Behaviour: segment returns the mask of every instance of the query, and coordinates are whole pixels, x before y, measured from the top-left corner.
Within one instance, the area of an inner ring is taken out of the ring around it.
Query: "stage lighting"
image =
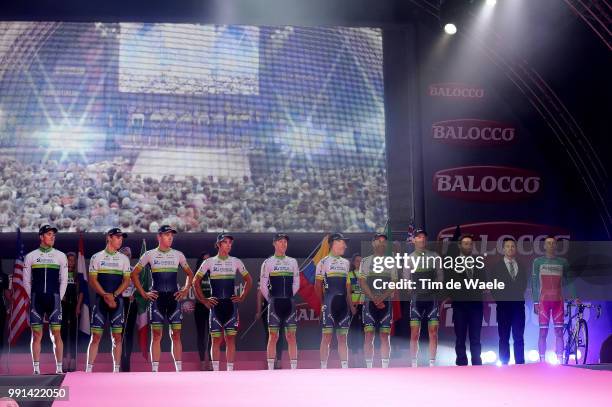
[[[492,364],[496,362],[497,358],[497,354],[493,351],[487,351],[481,354],[481,356],[482,362],[488,364]]]
[[[577,351],[577,355],[573,353],[569,355],[569,360],[573,361],[574,363],[576,360],[580,361],[582,357],[582,354],[579,348]]]
[[[489,351],[489,357],[490,363],[493,363],[497,361],[497,354],[493,351]]]
[[[545,359],[547,362],[548,363],[552,365],[559,365],[561,361],[558,360],[556,353],[552,351],[548,351],[547,353],[546,351]]]
[[[536,350],[530,350],[527,355],[528,360],[531,362],[538,362],[539,360],[539,352]]]
[[[102,141],[105,136],[91,129],[84,128],[79,126],[63,125],[58,126],[52,126],[45,131],[39,134],[40,141],[47,144],[49,149],[71,153],[76,152],[84,151],[92,148],[92,143]]]
[[[456,33],[458,29],[465,21],[468,13],[468,9],[471,0],[440,0],[440,10],[439,17],[441,26],[447,34],[452,35]]]
[[[474,17],[480,15],[483,8],[490,10],[495,6],[497,0],[440,0],[439,17],[440,25],[448,35],[454,35],[458,30],[471,27],[474,23]]]
[[[83,127],[78,125],[73,125],[68,123],[60,125],[52,125],[45,130],[36,132],[35,136],[38,141],[39,145],[45,148],[45,160],[52,157],[60,162],[73,161],[79,161],[88,162],[87,154],[102,146],[105,141],[106,135],[96,129]]]
[[[444,29],[447,34],[452,35],[456,34],[457,30],[457,27],[452,23],[447,23],[446,25],[445,23]]]
[[[496,363],[496,365],[497,367],[501,367],[502,366],[502,362],[498,360]]]

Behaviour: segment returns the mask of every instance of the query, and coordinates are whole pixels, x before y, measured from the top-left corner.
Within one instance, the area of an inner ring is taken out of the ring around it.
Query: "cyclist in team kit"
[[[414,234],[414,244],[415,250],[408,256],[412,260],[407,264],[416,268],[404,268],[404,278],[417,282],[415,288],[411,293],[410,312],[410,324],[411,338],[410,343],[411,367],[418,367],[418,356],[420,332],[422,323],[426,322],[428,327],[429,343],[429,366],[434,367],[437,351],[439,323],[439,293],[435,290],[424,288],[422,284],[435,281],[442,282],[444,277],[441,267],[434,264],[441,257],[436,253],[426,249],[427,233],[422,229],[417,229]]]
[[[236,343],[235,339],[238,327],[238,303],[243,302],[251,288],[253,283],[252,278],[241,260],[229,255],[235,238],[226,232],[217,236],[216,244],[218,254],[205,260],[197,271],[193,284],[198,300],[211,309],[210,316],[210,329],[212,341],[211,358],[214,371],[218,371],[220,366],[220,347],[224,336],[226,347],[227,370],[231,371],[234,367]],[[204,297],[201,288],[201,280],[208,275],[210,279],[212,296],[208,298]],[[243,292],[239,295],[235,295],[235,282],[237,274],[240,274],[246,283]]]
[[[351,316],[356,312],[356,306],[352,303],[351,292],[351,286],[349,276],[350,262],[342,257],[347,247],[346,243],[347,239],[340,233],[335,233],[329,236],[330,254],[322,259],[316,266],[316,282],[315,289],[319,298],[323,298],[321,315],[322,327],[322,338],[320,348],[321,369],[327,368],[331,339],[335,328],[338,344],[338,351],[342,368],[348,368],[348,356],[347,335],[351,320]]]
[[[363,258],[359,270],[359,276],[360,284],[366,297],[366,301],[363,308],[363,317],[365,338],[364,345],[364,351],[367,369],[373,367],[374,344],[375,330],[379,328],[381,361],[383,368],[388,368],[390,357],[390,334],[392,319],[392,314],[391,299],[395,290],[381,289],[374,288],[374,280],[379,279],[383,283],[393,281],[397,281],[398,275],[396,267],[386,268],[380,272],[374,272],[373,263],[375,257],[384,257],[387,247],[387,238],[385,234],[377,233],[372,240],[372,245],[374,250],[374,254]]]
[[[23,267],[23,286],[30,300],[30,324],[32,333],[31,350],[34,374],[40,374],[40,359],[43,324],[46,315],[50,326],[50,335],[53,346],[56,364],[56,373],[63,374],[63,342],[61,336],[62,313],[61,300],[64,296],[68,285],[68,265],[66,255],[53,247],[58,229],[47,224],[40,227],[39,231],[40,247],[25,256]]]
[[[550,321],[552,317],[556,342],[555,351],[557,360],[560,364],[563,359],[563,342],[564,306],[563,285],[569,282],[570,267],[567,259],[556,256],[556,250],[557,238],[550,236],[544,240],[545,255],[534,259],[532,270],[532,294],[534,306],[534,313],[538,316],[540,329],[538,347],[541,362],[545,361],[545,356],[547,345],[547,338]],[[568,289],[573,292],[573,284],[568,284]]]
[[[108,320],[111,330],[113,372],[119,372],[122,348],[122,337],[124,321],[124,312],[122,294],[125,289],[129,286],[131,269],[129,259],[123,254],[118,251],[127,235],[118,228],[111,228],[106,234],[106,245],[105,249],[93,255],[90,260],[89,271],[89,283],[96,293],[95,303],[92,310],[91,327],[91,338],[87,353],[87,359],[86,372],[92,372],[104,326]]]
[[[268,303],[268,324],[269,336],[267,346],[267,361],[269,370],[273,370],[276,358],[276,345],[279,338],[279,332],[284,326],[288,347],[291,369],[297,369],[296,318],[296,311],[293,297],[297,294],[300,284],[299,269],[296,259],[286,256],[289,236],[283,233],[277,233],[273,239],[273,245],[275,249],[274,255],[265,260],[261,266],[260,281],[260,291]]]
[[[168,225],[162,225],[157,232],[158,247],[144,253],[132,271],[132,281],[135,287],[143,298],[150,301],[149,312],[152,336],[151,343],[151,351],[152,371],[157,372],[159,368],[159,362],[161,351],[162,330],[165,322],[169,323],[175,369],[177,372],[182,371],[182,347],[181,336],[182,320],[181,301],[187,297],[193,278],[193,273],[183,253],[171,248],[176,230]],[[139,275],[148,264],[151,268],[153,284],[149,291],[145,291],[140,282]],[[185,285],[181,288],[178,287],[178,272],[179,266],[187,276]]]

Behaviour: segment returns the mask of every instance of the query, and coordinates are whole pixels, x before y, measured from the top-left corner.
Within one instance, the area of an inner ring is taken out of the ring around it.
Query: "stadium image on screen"
[[[0,231],[36,231],[42,223],[52,223],[65,232],[101,232],[115,225],[129,232],[155,232],[161,224],[173,224],[181,232],[268,232],[373,231],[387,220],[387,186],[385,156],[385,129],[381,30],[369,28],[266,26],[119,23],[1,22],[0,27],[0,185]]]

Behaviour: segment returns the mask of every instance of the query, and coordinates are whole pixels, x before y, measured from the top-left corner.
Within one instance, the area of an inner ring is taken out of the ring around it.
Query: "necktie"
[[[508,267],[510,272],[510,274],[513,280],[515,279],[518,273],[516,265],[516,263],[514,260],[510,260],[508,263]]]

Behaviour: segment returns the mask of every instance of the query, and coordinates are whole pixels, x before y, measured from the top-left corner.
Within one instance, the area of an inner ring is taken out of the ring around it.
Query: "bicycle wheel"
[[[585,320],[581,319],[579,322],[579,326],[576,338],[576,355],[575,364],[586,364],[587,357],[588,351],[588,328],[587,324]]]
[[[588,350],[588,328],[585,320],[579,320],[575,328],[567,332],[567,339],[565,348],[564,363],[567,364],[585,364]]]
[[[574,355],[575,358],[575,335],[569,324],[564,327],[564,354],[563,363],[567,365],[570,363],[570,355]]]

